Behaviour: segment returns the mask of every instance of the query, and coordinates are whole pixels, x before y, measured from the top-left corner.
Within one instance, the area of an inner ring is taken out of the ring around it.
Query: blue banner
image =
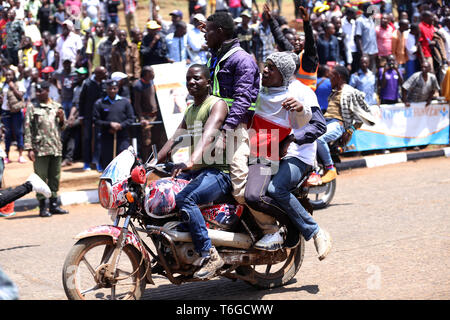
[[[425,103],[412,103],[410,107],[406,107],[402,104],[376,106],[372,107],[372,111],[378,120],[374,126],[364,125],[353,134],[352,138],[347,146],[348,151],[361,151],[407,147],[432,144],[444,145],[449,144],[449,125],[450,119],[448,103],[439,103],[435,102],[425,108]]]

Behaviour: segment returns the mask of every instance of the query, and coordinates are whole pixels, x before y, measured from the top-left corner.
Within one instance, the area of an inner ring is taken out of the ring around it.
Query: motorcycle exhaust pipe
[[[248,249],[253,245],[251,237],[245,234],[239,233],[230,232],[218,230],[208,229],[208,234],[214,246],[223,246],[242,249]],[[181,232],[173,230],[162,228],[162,231],[169,235],[173,241],[184,242],[192,242],[191,234],[188,232]]]

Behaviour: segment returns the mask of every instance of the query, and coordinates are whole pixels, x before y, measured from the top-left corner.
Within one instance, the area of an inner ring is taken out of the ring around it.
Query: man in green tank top
[[[216,271],[222,267],[224,262],[210,240],[204,219],[198,206],[210,203],[222,196],[231,192],[231,181],[228,167],[223,154],[215,154],[214,146],[221,127],[228,113],[228,107],[225,101],[209,94],[211,85],[211,81],[208,68],[202,65],[196,64],[189,68],[186,77],[187,89],[194,99],[194,103],[187,108],[183,119],[173,137],[168,140],[158,155],[158,162],[165,161],[177,137],[187,133],[193,141],[189,144],[190,148],[190,159],[182,163],[175,164],[171,174],[174,178],[184,171],[193,179],[176,197],[176,205],[181,214],[183,219],[188,225],[196,251],[201,255],[200,269],[195,272],[194,278],[201,279],[209,279],[213,277]]]

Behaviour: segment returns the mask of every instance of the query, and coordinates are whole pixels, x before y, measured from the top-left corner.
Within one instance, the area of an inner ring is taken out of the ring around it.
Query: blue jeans
[[[406,70],[406,74],[405,81],[413,74],[418,71],[420,70],[420,65],[417,59],[415,60],[408,60],[405,64]]]
[[[17,113],[12,113],[8,111],[3,110],[3,117],[2,121],[5,126],[5,151],[7,155],[9,154],[13,133],[14,133],[17,142],[17,146],[19,150],[23,150],[24,146],[24,140],[23,127],[24,117],[22,111],[16,112]]]
[[[296,197],[290,192],[300,181],[308,167],[302,160],[292,157],[282,159],[278,171],[269,184],[267,191],[268,195],[277,201],[277,202],[288,215],[299,230],[306,241],[310,240],[318,231],[319,227],[312,217],[300,203]]]
[[[62,101],[61,104],[64,110],[66,119],[70,118],[69,117],[72,106],[72,100],[67,100],[69,101]]]
[[[229,8],[229,12],[230,12],[234,19],[238,18],[241,12],[241,7],[237,7],[233,8]]]
[[[210,203],[219,198],[231,192],[231,180],[230,175],[214,168],[206,168],[198,171],[198,175],[190,181],[190,183],[175,197],[176,205],[182,216],[182,219],[187,223],[196,251],[204,256],[209,255],[209,250],[212,246],[203,216],[198,206]]]
[[[328,146],[328,142],[335,141],[341,137],[345,131],[344,127],[339,120],[326,118],[327,129],[326,133],[321,136],[317,139],[317,152],[319,157],[322,161],[325,166],[329,166],[334,164],[330,154],[330,150]]]

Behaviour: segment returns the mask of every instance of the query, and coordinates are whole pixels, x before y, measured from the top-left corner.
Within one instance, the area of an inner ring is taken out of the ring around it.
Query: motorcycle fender
[[[113,243],[116,244],[121,232],[122,228],[109,225],[103,225],[99,226],[92,227],[76,235],[75,239],[79,240],[80,239],[102,235],[110,236],[113,240]],[[125,240],[125,244],[130,244],[134,246],[144,257],[147,269],[147,278],[150,283],[154,284],[152,280],[151,273],[151,259],[149,254],[145,248],[141,244],[136,236],[133,232],[128,232]]]

